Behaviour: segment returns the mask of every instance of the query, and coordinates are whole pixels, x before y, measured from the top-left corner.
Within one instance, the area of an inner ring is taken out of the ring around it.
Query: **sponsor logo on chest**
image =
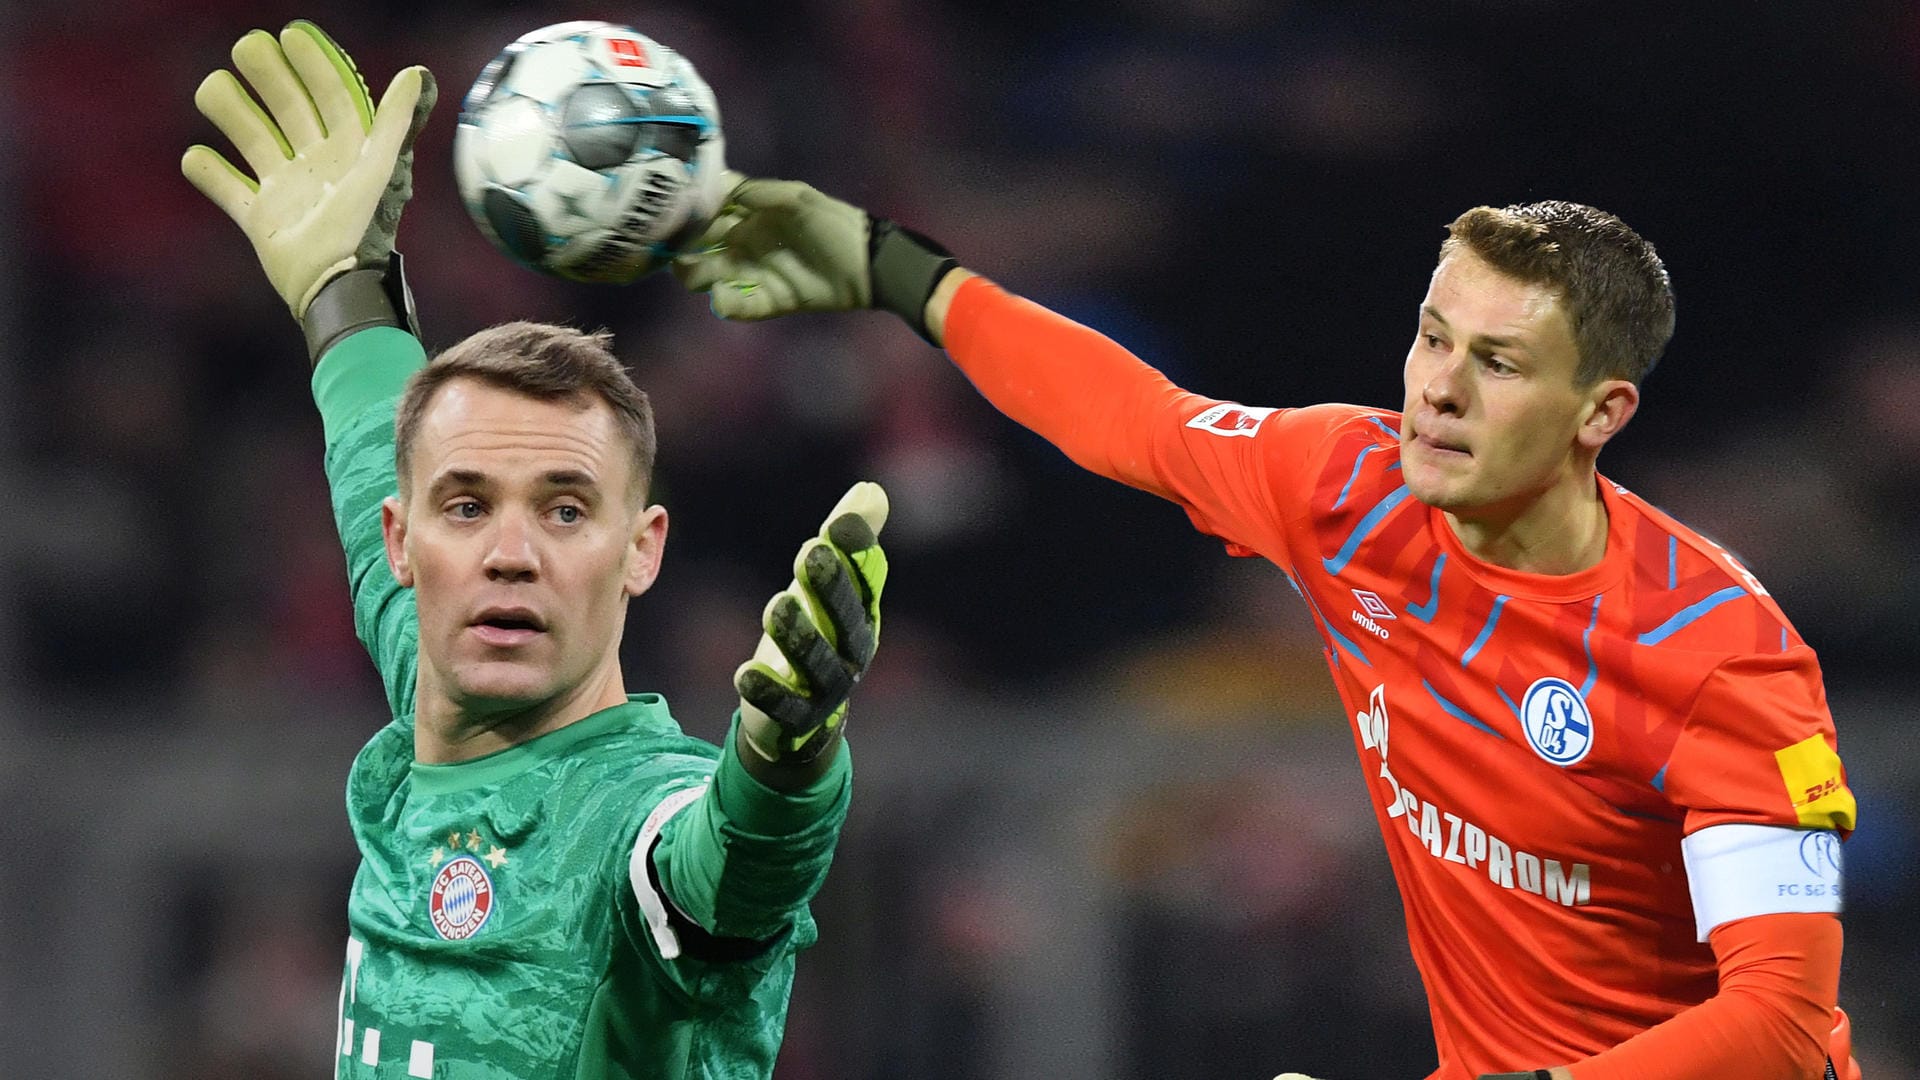
[[[1402,819],[1412,837],[1431,857],[1484,874],[1488,882],[1505,890],[1530,892],[1567,907],[1588,905],[1591,897],[1591,866],[1586,863],[1540,856],[1524,850],[1477,824],[1418,795],[1397,778],[1388,764],[1390,723],[1385,698],[1384,683],[1372,689],[1367,710],[1354,715],[1363,750],[1373,751],[1379,761],[1378,778],[1385,787],[1387,820]]]

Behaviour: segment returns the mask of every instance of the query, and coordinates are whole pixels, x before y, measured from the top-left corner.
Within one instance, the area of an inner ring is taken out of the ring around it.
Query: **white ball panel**
[[[616,189],[607,177],[567,160],[555,160],[540,182],[528,191],[536,215],[551,236],[574,237],[603,226],[617,208],[613,198]]]
[[[599,283],[627,283],[656,268],[648,245],[638,243],[612,229],[601,229],[582,234],[549,255],[547,263],[557,274],[574,280]]]
[[[538,102],[523,97],[510,97],[490,104],[477,119],[477,144],[474,156],[487,179],[497,183],[517,187],[529,182],[547,168],[553,157],[555,136],[544,107]]]
[[[731,189],[731,178],[726,172],[724,136],[716,129],[696,152],[694,189],[690,200],[689,215],[706,222],[717,215]]]
[[[516,39],[517,43],[530,44],[565,41],[575,36],[589,33],[597,29],[613,25],[603,21],[595,20],[573,20],[543,27],[525,34]]]
[[[463,198],[469,201],[476,199],[486,181],[480,162],[481,147],[486,137],[481,128],[472,123],[462,122],[456,126],[452,154],[456,185]]]
[[[591,70],[582,51],[570,42],[530,45],[519,57],[509,71],[503,85],[505,91],[531,98],[550,105],[558,104],[572,87],[588,78]]]
[[[706,117],[717,127],[720,122],[721,116],[716,96],[688,59],[675,53],[674,74],[677,80],[688,92]]]

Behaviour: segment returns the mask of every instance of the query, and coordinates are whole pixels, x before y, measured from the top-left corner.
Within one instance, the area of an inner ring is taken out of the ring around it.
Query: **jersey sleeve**
[[[345,552],[357,634],[374,660],[394,716],[412,713],[417,657],[418,626],[413,594],[395,581],[386,559],[381,527],[381,501],[397,491],[393,422],[397,400],[411,374],[425,364],[424,351],[416,338],[395,328],[380,327],[353,334],[325,353],[314,372],[311,386],[322,417],[326,444],[325,467],[337,529]]]
[[[1199,531],[1221,538],[1235,554],[1262,554],[1286,565],[1284,536],[1288,519],[1306,516],[1312,460],[1327,433],[1352,410],[1339,406],[1287,409],[1252,407],[1190,394],[1104,335],[975,277],[958,290],[946,321],[946,345],[955,363],[993,406],[1053,444],[1081,467],[1180,504]]]
[[[782,958],[812,943],[816,932],[807,906],[824,882],[850,801],[851,779],[850,747],[843,745],[832,767],[810,787],[794,793],[775,792],[752,778],[738,758],[732,731],[710,778],[682,782],[655,800],[641,824],[631,850],[628,878],[638,920],[634,935],[681,991],[696,997],[732,994],[777,967]]]
[[[1830,915],[1788,914],[1741,920],[1719,928],[1710,939],[1720,977],[1716,995],[1602,1053],[1571,1064],[1573,1080],[1631,1080],[1647,1076],[1678,1080],[1717,1080],[1724,1077],[1811,1077],[1820,1075],[1834,1020],[1843,942],[1840,923]]]
[[[1804,647],[1783,654],[1741,656],[1717,666],[1703,685],[1666,768],[1665,791],[1685,812],[1683,854],[1699,940],[1705,941],[1719,927],[1751,916],[1788,913],[1835,914],[1841,910],[1843,880],[1840,838],[1855,827],[1856,805],[1846,782],[1813,653]]]
[[[1666,796],[1685,811],[1685,833],[1725,824],[1769,825],[1850,832],[1855,826],[1856,803],[1847,783],[1813,650],[1802,647],[1778,654],[1741,655],[1718,665],[1702,684],[1664,772]]]

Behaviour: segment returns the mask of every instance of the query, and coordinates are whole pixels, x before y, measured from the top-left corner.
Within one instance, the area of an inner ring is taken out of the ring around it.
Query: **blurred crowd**
[[[1898,737],[1920,678],[1920,257],[1920,11],[1902,3],[1728,5],[1709,15],[1643,2],[1468,0],[1444,5],[1294,0],[818,0],[781,4],[108,0],[17,13],[0,41],[0,180],[15,257],[0,279],[1,731],[18,751],[0,784],[93,752],[124,764],[0,829],[0,912],[10,899],[98,887],[28,853],[98,845],[100,791],[138,783],[141,757],[114,751],[167,731],[256,753],[365,737],[385,718],[378,688],[353,632],[299,336],[235,229],[178,175],[180,151],[218,136],[191,106],[194,87],[245,29],[312,17],[352,51],[376,92],[400,65],[425,62],[441,82],[401,235],[430,348],[510,317],[608,327],[660,418],[656,496],[673,514],[664,577],[633,609],[625,650],[629,688],[662,689],[691,733],[718,736],[763,597],[786,580],[792,548],[853,478],[880,479],[894,496],[886,641],[854,729],[864,791],[821,910],[824,944],[803,960],[783,1078],[1063,1076],[1021,1055],[1056,1038],[1105,1077],[1258,1077],[1315,1064],[1336,1076],[1417,1077],[1431,1057],[1418,985],[1359,783],[1347,784],[1349,817],[1319,824],[1302,784],[1352,773],[1346,735],[1305,614],[1270,568],[1229,559],[1170,506],[1091,476],[993,412],[934,350],[878,314],[724,325],[664,274],[618,290],[547,280],[492,252],[458,204],[448,158],[458,98],[498,47],[537,25],[585,16],[627,23],[686,54],[717,92],[734,167],[802,179],[940,238],[970,267],[1105,331],[1191,390],[1263,405],[1340,400],[1399,407],[1399,364],[1445,223],[1468,206],[1566,197],[1616,211],[1662,251],[1679,295],[1678,334],[1602,471],[1740,553],[1820,653],[1863,816],[1850,856],[1848,1000],[1872,1077],[1920,1071],[1920,1004],[1899,992],[1920,826],[1920,774]],[[352,852],[339,806],[346,759],[311,785],[316,841],[298,874],[208,852],[141,886],[164,914],[148,961],[185,971],[184,984],[117,969],[165,1042],[145,1077],[315,1076],[331,1031]],[[1152,769],[1116,790],[999,775],[1066,737],[1201,748],[1193,776]],[[941,746],[944,703],[965,701],[997,735],[909,815],[884,805]],[[76,1028],[13,967],[17,1033]],[[1085,892],[1044,892],[1051,851],[1030,829],[1087,854]],[[190,768],[148,812],[163,822],[203,795]],[[1047,1032],[1022,1010],[1097,1011],[1083,1030]],[[1078,911],[1069,934],[1032,909],[1041,894]],[[40,1049],[48,1076],[72,1058]]]

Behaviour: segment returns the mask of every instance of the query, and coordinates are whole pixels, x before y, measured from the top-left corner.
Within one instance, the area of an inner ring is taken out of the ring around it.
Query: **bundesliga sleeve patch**
[[[1697,939],[1704,943],[1715,927],[1738,919],[1776,913],[1839,913],[1842,905],[1842,855],[1839,837],[1829,829],[1806,830],[1764,825],[1732,824],[1706,827],[1684,838],[1682,849],[1696,916]]]
[[[1251,407],[1230,403],[1223,403],[1206,409],[1187,422],[1185,426],[1224,437],[1253,437],[1267,418],[1278,410],[1268,407]]]
[[[1854,797],[1842,779],[1841,760],[1821,735],[1817,734],[1775,752],[1776,762],[1799,822],[1807,828],[1851,830],[1854,826],[1857,807]]]

